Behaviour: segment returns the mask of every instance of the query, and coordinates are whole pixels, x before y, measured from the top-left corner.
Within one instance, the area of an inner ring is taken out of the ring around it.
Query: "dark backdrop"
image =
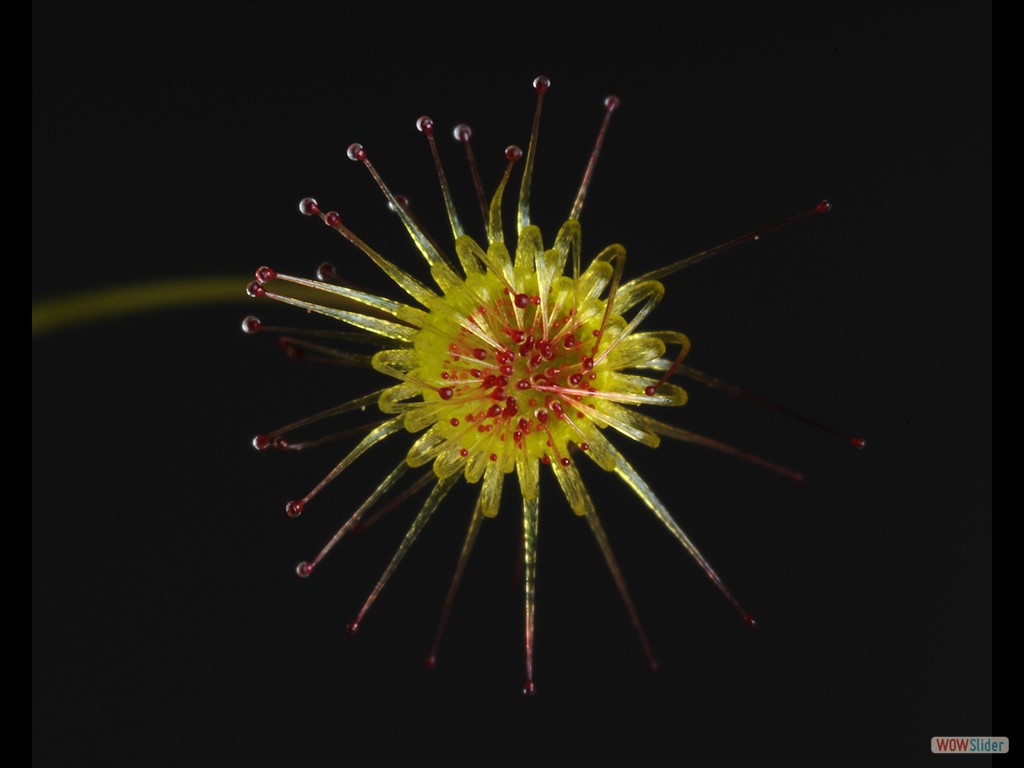
[[[73,4],[33,3],[32,288],[35,300],[152,278],[238,274],[239,302],[74,327],[33,341],[33,750],[37,765],[910,765],[931,763],[930,736],[999,732],[991,707],[991,13],[986,3],[688,4],[670,18],[662,5],[572,6],[445,4]],[[505,144],[527,141],[536,73],[551,76],[534,191],[536,217],[549,238],[568,210],[609,91],[622,97],[583,217],[585,253],[617,240],[627,246],[633,275],[831,198],[836,209],[667,279],[668,297],[648,326],[684,329],[695,343],[690,362],[871,442],[863,453],[794,421],[696,384],[674,421],[806,471],[803,486],[687,444],[624,448],[761,625],[750,631],[665,531],[616,480],[584,467],[663,669],[650,674],[589,530],[568,511],[553,481],[542,487],[536,699],[522,697],[521,597],[514,583],[518,512],[511,483],[501,517],[485,525],[434,672],[422,668],[473,502],[464,488],[444,504],[354,639],[344,631],[401,538],[415,501],[343,545],[307,583],[294,577],[294,563],[311,555],[397,458],[396,446],[378,448],[294,521],[282,509],[334,465],[344,445],[297,455],[256,454],[250,436],[367,391],[374,375],[288,361],[266,337],[243,337],[238,321],[249,312],[302,325],[301,313],[245,301],[241,288],[260,263],[305,275],[327,258],[357,284],[394,294],[359,253],[294,210],[300,196],[315,194],[385,254],[427,276],[365,172],[344,158],[346,144],[357,139],[440,238],[446,227],[428,152],[413,123],[425,111],[445,130],[440,146],[468,222],[475,223],[464,164],[447,128],[471,121],[486,185],[494,189]]]

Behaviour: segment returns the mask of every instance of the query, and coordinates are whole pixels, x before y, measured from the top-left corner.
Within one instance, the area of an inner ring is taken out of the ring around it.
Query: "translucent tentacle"
[[[660,444],[660,439],[642,419],[640,414],[633,410],[619,406],[607,400],[595,398],[597,402],[592,405],[588,403],[577,403],[576,407],[588,414],[599,424],[607,424],[626,436],[652,448],[657,448]]]
[[[358,367],[371,367],[372,355],[353,353],[294,337],[282,336],[278,338],[278,345],[289,357],[306,362],[328,363]]]
[[[751,240],[757,240],[762,236],[772,231],[814,215],[828,212],[833,207],[829,201],[823,200],[817,206],[773,223],[713,247],[644,274],[637,278],[633,282],[648,280],[659,280],[677,271],[694,265],[707,258]]]
[[[537,97],[525,167],[520,189],[518,211],[518,231],[522,231],[526,227],[530,225],[530,196],[534,164],[536,155],[543,98],[545,92],[550,86],[550,80],[543,76],[539,76],[533,81]]]
[[[487,517],[496,517],[499,512],[504,474],[499,463],[495,461],[489,461],[484,473],[484,477],[481,489],[480,502],[481,512]]]
[[[468,166],[469,166],[484,226],[487,226],[487,207],[484,190],[478,167],[471,145],[472,129],[467,125],[463,123],[455,127],[453,134],[456,140],[464,144]]]
[[[603,527],[598,517],[595,509],[591,508],[586,514],[586,518],[596,539],[627,610],[652,672],[657,670],[658,665],[626,584]]]
[[[430,653],[427,660],[428,667],[432,668],[436,663],[437,654],[441,639],[449,619],[454,600],[462,579],[469,557],[474,545],[484,517],[481,510],[481,497],[478,497],[461,551],[452,581],[449,588]]]
[[[604,249],[595,260],[614,262],[614,269],[605,306],[603,317],[591,353],[591,357],[596,357],[614,305],[617,291],[625,265],[626,253],[625,249],[619,245],[612,245]]]
[[[433,131],[433,121],[427,116],[421,116],[417,122],[417,127],[427,138],[434,163],[451,228],[455,239],[464,235],[464,230],[460,222],[449,188],[446,176],[444,172]]]
[[[619,99],[614,96],[610,96],[605,99],[604,104],[606,111],[600,127],[598,135],[584,174],[580,187],[569,216],[570,220],[578,220],[583,206],[586,194],[589,188],[600,152],[605,138],[612,113],[619,105]]]
[[[403,460],[391,471],[381,484],[346,521],[331,538],[312,561],[300,563],[296,571],[302,576],[308,576],[348,532],[354,528],[365,514],[404,474],[409,468],[408,464]]]
[[[483,259],[480,254],[482,250],[475,240],[468,236],[464,235],[456,239],[456,252],[464,272],[468,276],[483,273]]]
[[[407,342],[412,342],[418,332],[417,328],[399,324],[383,319],[355,313],[273,293],[267,291],[264,295],[274,300],[333,318],[370,332],[389,338]]]
[[[377,523],[393,510],[418,493],[434,480],[433,473],[425,471],[410,485],[406,487],[399,493],[379,508],[368,518],[360,523],[359,532],[364,532]]]
[[[421,327],[427,319],[427,314],[421,310],[411,307],[400,302],[340,285],[290,275],[278,274],[275,278],[314,290],[335,295],[371,308],[379,312],[387,314],[411,325]]]
[[[347,152],[350,159],[363,163],[386,198],[392,209],[399,217],[417,248],[429,264],[433,278],[444,291],[446,285],[458,283],[459,279],[448,261],[419,225],[412,218],[406,208],[393,194],[367,156],[364,148],[359,144],[351,144]]]
[[[716,377],[686,365],[679,365],[675,371],[669,370],[669,375],[673,372],[704,384],[710,387],[719,389],[732,396],[745,399],[794,419],[826,433],[843,439],[858,449],[866,448],[866,442],[864,438],[850,435],[802,414],[786,406],[781,405]]]
[[[529,487],[521,475],[520,482],[523,498],[523,532],[524,552],[523,559],[524,571],[525,657],[526,679],[523,692],[531,696],[535,691],[533,671],[533,658],[535,615],[536,562],[537,548],[539,499],[536,486]]]
[[[325,419],[333,417],[351,411],[364,408],[374,403],[385,390],[379,390],[317,413],[267,433],[266,437],[270,440],[274,438]]]
[[[434,292],[374,250],[346,226],[342,223],[340,215],[332,211],[325,213],[321,212],[313,199],[306,198],[300,205],[300,210],[308,210],[319,215],[323,221],[366,255],[389,277],[410,296],[424,306],[428,306],[431,299],[437,296]]]
[[[285,451],[302,451],[347,437],[368,433],[385,422],[387,420],[379,420],[324,435],[319,437],[296,442],[275,440],[272,445],[275,449]]]
[[[803,482],[806,476],[802,473],[754,454],[744,451],[731,445],[660,421],[645,415],[640,417],[651,431],[679,440],[696,444],[742,459],[756,465],[787,477],[798,482]]]
[[[746,612],[689,537],[677,523],[664,505],[630,464],[609,442],[606,447],[615,464],[614,471],[637,495],[643,502],[680,542],[725,597],[743,617],[747,623],[753,625],[755,622],[752,616]]]
[[[374,429],[311,490],[301,500],[289,502],[287,509],[290,515],[297,516],[309,502],[316,495],[339,475],[368,449],[395,433],[402,430],[403,417],[399,416],[382,423]]]
[[[576,466],[567,460],[565,464],[558,462],[553,462],[551,466],[562,491],[575,514],[581,516],[589,515],[595,511],[593,503]]]
[[[506,156],[508,160],[503,176],[491,201],[487,223],[487,238],[490,243],[499,243],[504,242],[501,209],[501,203],[513,166],[521,156],[521,150],[515,146],[511,146],[506,149]]]
[[[570,463],[564,465],[553,462],[552,467],[561,488],[575,514],[586,517],[626,607],[651,668],[656,669],[657,665],[625,582],[597,514],[595,506],[576,466]]]
[[[555,264],[560,275],[564,272],[564,265],[571,254],[573,265],[573,278],[574,284],[573,309],[578,312],[580,303],[580,292],[579,284],[581,277],[581,228],[579,222],[571,219],[563,224],[556,236],[553,251],[558,255]]]
[[[355,619],[348,626],[350,632],[357,632],[363,618],[376,599],[399,564],[441,502],[451,489],[455,482],[457,475],[447,478],[439,479],[414,520],[397,551],[394,555]]]

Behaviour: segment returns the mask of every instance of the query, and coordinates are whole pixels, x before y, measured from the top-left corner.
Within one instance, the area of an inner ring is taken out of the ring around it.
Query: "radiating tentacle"
[[[316,495],[340,474],[368,449],[391,435],[402,430],[402,417],[399,416],[385,421],[373,430],[340,462],[310,491],[301,499],[288,502],[285,509],[289,515],[293,517],[298,516],[309,502]]]
[[[460,123],[453,130],[453,135],[455,139],[464,145],[468,164],[471,174],[484,226],[486,229],[487,223],[487,206],[485,193],[478,167],[471,145],[472,130],[470,126],[464,123]]]
[[[362,144],[354,143],[348,147],[347,154],[350,159],[364,165],[382,192],[393,210],[399,217],[412,240],[431,268],[431,274],[443,291],[446,285],[459,283],[459,279],[446,258],[418,224],[412,218],[404,205],[390,190],[377,170],[370,161]]]
[[[652,671],[657,671],[658,665],[626,584],[603,527],[599,519],[595,509],[591,508],[586,514],[586,518],[596,539],[622,599],[626,607],[648,663]]]
[[[423,325],[428,316],[424,311],[407,305],[401,302],[350,288],[346,286],[284,274],[277,273],[275,279],[302,286],[315,291],[331,294],[345,300],[360,304],[380,313],[386,314],[417,328]]]
[[[304,418],[265,434],[259,435],[254,439],[254,444],[257,449],[265,449],[271,447],[274,439],[290,432],[323,420],[349,412],[364,409],[375,402],[385,390],[379,390],[366,395],[362,396]]]
[[[529,482],[521,474],[520,485],[523,497],[523,542],[524,590],[524,633],[526,680],[524,684],[524,694],[533,695],[536,689],[534,679],[533,658],[535,619],[536,566],[538,527],[539,497],[536,486]]]
[[[551,84],[550,80],[544,76],[538,76],[533,83],[537,96],[533,121],[524,170],[520,189],[518,211],[518,231],[522,231],[526,227],[530,225],[530,197],[534,165],[536,156],[543,97]]]
[[[401,561],[441,502],[451,489],[458,477],[454,476],[438,480],[413,522],[396,552],[359,612],[355,620],[349,623],[348,628],[351,633],[356,633],[365,615],[374,602]]]
[[[819,430],[843,439],[856,448],[861,449],[865,448],[867,443],[864,438],[847,434],[800,413],[786,406],[781,405],[721,379],[686,365],[679,365],[675,372],[681,375],[704,384],[710,387],[719,389],[732,396],[745,399],[813,427]]]
[[[338,309],[266,291],[263,295],[276,301],[330,317],[358,328],[389,338],[411,343],[415,339],[418,329],[407,325],[401,325],[384,319]]]
[[[749,453],[729,444],[668,424],[645,415],[640,417],[651,430],[659,434],[679,440],[696,444],[739,458],[798,482],[803,482],[805,478],[804,474],[780,464],[773,462],[755,454]]]
[[[659,280],[677,271],[694,265],[710,257],[751,240],[758,240],[762,236],[770,232],[814,215],[829,212],[833,205],[827,200],[823,200],[812,208],[747,233],[743,235],[657,269],[650,271],[630,282],[636,282],[646,280]]]
[[[460,585],[471,552],[475,543],[484,516],[481,507],[481,499],[478,497],[450,586],[445,601],[430,653],[427,659],[427,667],[432,668],[436,665],[437,655],[441,639],[448,622],[456,594]]]
[[[298,563],[297,570],[298,575],[305,577],[309,576],[318,565],[346,534],[356,526],[365,514],[400,479],[409,468],[404,459],[395,467],[374,491],[346,521],[324,546],[312,561]]]
[[[743,617],[748,624],[752,625],[756,623],[752,616],[743,608],[689,537],[678,524],[658,497],[622,455],[609,442],[606,447],[615,463],[614,471],[637,495],[643,502],[681,543],[726,598]]]
[[[424,306],[428,306],[431,300],[436,294],[410,275],[374,250],[342,223],[341,216],[335,211],[322,212],[314,198],[304,198],[299,205],[300,211],[307,215],[318,215],[325,224],[336,231],[365,254],[398,285],[409,295]]]
[[[552,468],[559,484],[571,507],[576,514],[586,518],[600,548],[625,605],[651,668],[656,669],[657,665],[645,633],[603,527],[600,522],[592,499],[575,464],[568,463],[553,463]]]
[[[570,220],[578,220],[582,210],[586,194],[589,188],[600,152],[605,138],[612,114],[618,108],[620,101],[617,96],[607,96],[604,102],[606,112],[601,124],[597,138],[585,171],[584,176],[569,216]]]
[[[455,240],[464,235],[464,230],[459,219],[449,188],[446,176],[441,161],[434,135],[434,124],[429,116],[423,115],[416,121],[417,128],[427,137],[439,182],[453,236]]]
[[[371,527],[396,508],[418,493],[435,479],[432,472],[426,471],[410,485],[375,511],[370,517],[360,523],[357,530],[358,534],[364,532]],[[408,463],[404,462],[407,468]]]

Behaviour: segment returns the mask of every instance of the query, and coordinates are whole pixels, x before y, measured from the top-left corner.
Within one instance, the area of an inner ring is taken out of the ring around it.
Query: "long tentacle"
[[[430,493],[406,534],[401,544],[354,620],[348,624],[349,632],[354,633],[358,630],[363,618],[376,599],[399,564],[441,502],[451,489],[457,479],[457,475],[439,480]]]
[[[686,533],[682,529],[653,491],[615,447],[608,441],[601,447],[614,463],[613,470],[637,495],[644,503],[680,542],[719,590],[741,615],[748,624],[755,625],[755,620],[740,604]]]
[[[538,487],[520,472],[520,484],[523,495],[523,546],[524,586],[525,642],[526,679],[523,690],[526,695],[533,695],[536,689],[533,672],[533,655],[535,620],[535,596],[539,498]]]
[[[586,518],[596,539],[627,610],[650,667],[652,671],[657,671],[658,665],[626,584],[603,527],[597,515],[596,510],[592,509],[586,514]]]
[[[469,556],[472,550],[479,532],[483,518],[482,508],[479,496],[471,518],[471,519],[455,571],[445,601],[430,653],[427,659],[427,668],[433,668],[436,664],[437,654],[441,639],[449,619],[454,600],[463,576]]]
[[[360,520],[365,514],[397,481],[409,469],[408,465],[403,459],[388,475],[380,485],[346,521],[320,551],[312,561],[300,562],[296,569],[299,576],[308,577],[319,564],[347,533],[359,524]]]

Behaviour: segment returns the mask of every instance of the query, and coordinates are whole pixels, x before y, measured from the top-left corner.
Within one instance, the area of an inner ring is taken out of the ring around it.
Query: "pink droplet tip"
[[[277,275],[276,271],[266,266],[260,266],[255,273],[256,280],[261,284],[269,282],[275,279]]]
[[[400,210],[408,210],[410,206],[409,199],[403,195],[399,194],[394,196],[394,201],[389,200],[387,205],[390,211],[397,213]]]
[[[434,125],[432,120],[428,115],[424,115],[419,117],[416,123],[416,126],[419,131],[428,135],[432,135]]]
[[[323,262],[318,267],[316,273],[317,280],[326,281],[334,279],[336,275],[336,270],[333,264],[329,262]]]
[[[254,280],[247,285],[246,290],[247,295],[253,298],[258,298],[263,296],[266,292],[266,290],[260,282]]]
[[[614,95],[610,95],[605,98],[604,103],[605,108],[610,112],[614,111],[616,109],[620,106],[620,98]]]
[[[468,142],[472,135],[472,130],[470,126],[464,123],[455,126],[453,130],[453,135],[456,140],[463,143]]]
[[[506,148],[505,153],[506,159],[512,162],[516,162],[521,159],[523,152],[519,146],[515,145],[511,145]]]
[[[301,199],[298,206],[301,214],[309,216],[319,214],[319,207],[317,201],[311,197],[306,197]]]
[[[310,576],[314,569],[314,565],[304,561],[297,564],[295,571],[297,575],[302,578],[306,578]]]
[[[286,514],[290,517],[298,517],[302,513],[305,504],[303,500],[295,500],[287,502],[286,506]]]
[[[335,211],[329,211],[324,216],[323,221],[327,227],[334,228],[341,224],[341,216]]]
[[[241,329],[246,333],[250,334],[257,333],[261,327],[261,321],[255,316],[250,315],[244,318],[241,324]]]
[[[425,668],[429,670],[433,670],[436,666],[437,662],[436,654],[430,654],[425,661]]]
[[[347,149],[346,153],[349,159],[353,161],[363,161],[366,157],[366,153],[364,147],[358,143],[351,143]]]
[[[858,449],[865,449],[867,446],[867,439],[860,437],[851,437],[850,440],[851,445]]]
[[[757,627],[757,622],[755,618],[749,614],[744,613],[743,618],[747,625],[751,627]]]
[[[551,82],[548,77],[541,75],[535,78],[533,82],[533,86],[537,92],[544,92],[551,86]]]
[[[346,624],[346,630],[348,633],[353,635],[357,633],[360,625],[358,621],[354,620]]]
[[[536,686],[534,681],[531,677],[531,679],[527,679],[523,687],[523,694],[527,696],[534,696],[536,692]]]
[[[259,451],[265,451],[271,446],[271,440],[268,434],[259,434],[252,438],[252,444],[255,449]]]
[[[816,211],[820,213],[826,213],[832,209],[832,203],[827,199],[821,201],[816,207]]]

